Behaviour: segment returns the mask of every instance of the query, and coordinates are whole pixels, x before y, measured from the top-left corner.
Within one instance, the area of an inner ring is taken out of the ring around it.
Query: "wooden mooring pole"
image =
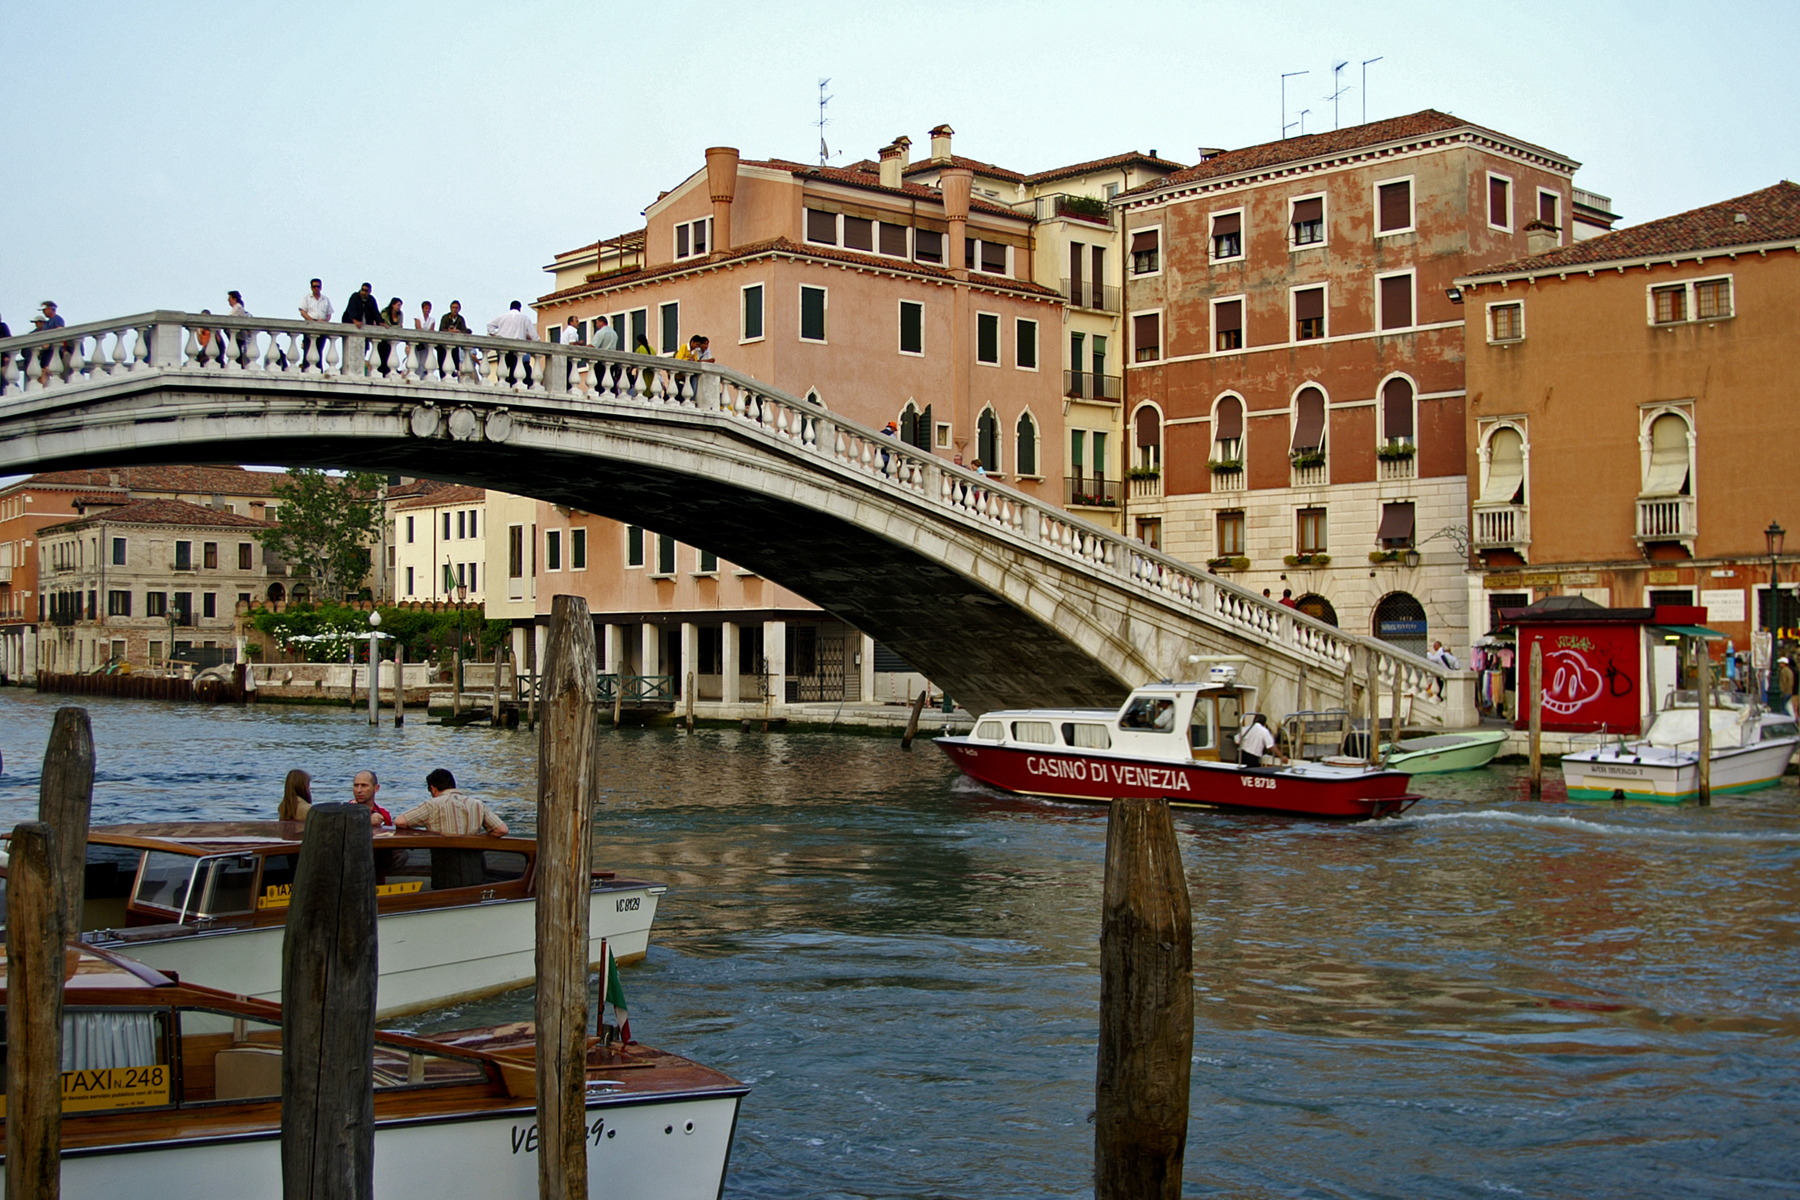
[[[1710,724],[1712,694],[1712,665],[1709,650],[1704,640],[1695,637],[1691,643],[1694,647],[1694,654],[1698,687],[1697,716],[1698,721],[1697,800],[1701,806],[1710,806],[1712,797],[1710,775],[1710,766],[1712,743]]]
[[[1374,651],[1366,649],[1366,691],[1367,725],[1368,737],[1365,756],[1367,764],[1372,767],[1378,763],[1380,755],[1380,736],[1378,658]]]
[[[690,670],[687,674],[684,696],[685,700],[685,723],[687,732],[692,733],[695,727],[694,704],[695,699],[694,694],[696,682],[696,673]]]
[[[88,710],[78,707],[63,707],[56,712],[41,770],[39,820],[55,830],[57,854],[55,876],[59,885],[59,913],[68,940],[79,936],[82,925],[86,858],[95,765],[94,747]]]
[[[579,596],[553,596],[543,684],[544,718],[541,730],[537,828],[538,844],[536,930],[536,1093],[538,1117],[538,1181],[541,1200],[588,1196],[585,1084],[592,811],[598,792],[595,637],[587,603]]]
[[[1532,799],[1542,799],[1542,754],[1541,743],[1543,674],[1542,641],[1534,641],[1531,650],[1528,674],[1528,690],[1529,716],[1528,723],[1529,791]]]
[[[281,1169],[284,1200],[373,1200],[373,1058],[377,979],[376,902],[372,834],[366,809],[352,803],[316,803],[308,814],[287,914],[283,946],[282,993],[283,1014]]]
[[[1101,1009],[1096,1086],[1095,1200],[1173,1200],[1180,1196],[1188,1117],[1193,1024],[1191,905],[1167,800],[1137,798],[1112,801],[1108,824],[1101,938]]]
[[[922,710],[929,692],[923,689],[914,702],[906,729],[902,739],[901,746],[902,750],[909,750],[917,732]]]
[[[393,702],[394,714],[393,723],[396,728],[404,725],[405,717],[405,654],[403,642],[395,641],[394,664],[395,677]]]
[[[5,1195],[36,1200],[56,1200],[60,1195],[61,1064],[64,929],[59,911],[61,890],[55,879],[58,848],[54,828],[43,822],[25,822],[14,827],[9,846],[6,932],[7,978],[6,1146]]]

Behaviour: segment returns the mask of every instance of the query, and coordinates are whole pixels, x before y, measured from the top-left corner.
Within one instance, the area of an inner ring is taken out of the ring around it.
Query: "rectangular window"
[[[1211,221],[1211,256],[1214,262],[1241,258],[1243,254],[1242,225],[1242,211],[1213,214]]]
[[[699,574],[716,574],[719,568],[717,555],[710,551],[702,549],[697,552],[697,565]]]
[[[1560,230],[1561,223],[1559,218],[1560,210],[1560,198],[1556,192],[1539,191],[1539,220]]]
[[[132,593],[128,590],[110,590],[108,594],[108,616],[117,617],[131,617],[132,601]]]
[[[672,536],[665,534],[657,534],[657,553],[658,559],[657,574],[662,575],[673,575],[676,569],[676,542]]]
[[[175,546],[175,553],[174,570],[193,570],[192,555],[192,543],[188,541],[176,541]]]
[[[452,514],[447,510],[442,513],[443,523],[443,540],[448,541],[451,537],[451,530]]]
[[[1413,278],[1411,274],[1385,276],[1379,280],[1379,299],[1381,307],[1381,328],[1385,330],[1407,328],[1413,324],[1413,298],[1412,294]]]
[[[1292,217],[1292,229],[1293,243],[1296,247],[1322,244],[1325,240],[1323,211],[1324,201],[1322,197],[1311,197],[1293,202]]]
[[[741,341],[748,342],[762,339],[764,335],[764,293],[762,284],[744,286],[742,290],[743,310]]]
[[[1655,307],[1655,322],[1659,324],[1685,321],[1687,317],[1687,292],[1686,284],[1652,289]]]
[[[1000,360],[1000,318],[998,314],[988,313],[978,313],[977,362],[985,364],[998,364]]]
[[[620,349],[634,352],[639,344],[648,345],[648,309],[636,309],[629,312],[629,337],[622,342]]]
[[[983,240],[980,244],[980,270],[985,273],[1003,275],[1007,273],[1007,248],[1004,244]]]
[[[1327,547],[1327,531],[1326,508],[1305,508],[1297,511],[1297,552],[1301,554],[1311,554],[1325,551]]]
[[[560,530],[545,531],[545,571],[561,571],[561,552],[562,542]]]
[[[923,317],[923,304],[918,302],[899,301],[899,351],[904,354],[923,355],[922,321]]]
[[[1134,361],[1141,362],[1155,361],[1161,358],[1160,333],[1160,313],[1145,313],[1133,315],[1133,341]]]
[[[245,542],[238,544],[238,569],[243,570],[254,570],[254,548],[253,543]]]
[[[479,564],[472,562],[467,564],[468,580],[468,588],[472,591],[479,591],[478,578],[478,568]]]
[[[173,596],[173,608],[179,624],[191,625],[193,620],[193,598],[191,592],[175,592]]]
[[[827,310],[827,288],[801,286],[800,291],[800,326],[799,335],[802,340],[825,342],[827,338],[826,314]]]
[[[1703,320],[1718,319],[1732,316],[1731,283],[1729,279],[1698,281],[1694,286],[1695,298],[1694,310],[1696,319]]]
[[[843,240],[845,248],[869,252],[874,250],[874,222],[869,219],[845,215],[843,219]]]
[[[571,570],[585,570],[587,566],[587,531],[584,527],[570,530],[570,540],[569,553]]]
[[[457,510],[455,514],[456,520],[456,536],[458,540],[465,540],[469,536],[467,525],[467,510]]]
[[[1132,271],[1134,275],[1156,274],[1159,270],[1159,229],[1135,230],[1131,243]]]
[[[644,567],[645,561],[644,529],[640,526],[632,525],[626,527],[627,541],[627,567]]]
[[[1490,340],[1494,342],[1520,340],[1523,336],[1522,302],[1489,305],[1490,323]]]
[[[409,566],[406,568],[405,581],[405,594],[409,596],[416,594],[415,579],[415,568]]]
[[[1243,345],[1243,301],[1239,299],[1214,302],[1215,351],[1225,351],[1241,349]]]
[[[127,544],[126,539],[116,537],[111,540],[111,559],[112,565],[122,566],[127,564]]]
[[[217,618],[217,594],[213,592],[205,592],[202,596],[202,616],[206,618]]]
[[[883,255],[903,258],[907,257],[907,226],[883,222],[879,225],[879,252]]]
[[[508,529],[508,579],[522,579],[524,575],[524,525],[510,525]]]
[[[168,594],[164,592],[146,592],[145,616],[149,617],[165,617],[168,612]]]
[[[214,542],[204,542],[203,547],[202,563],[205,569],[214,570],[218,569],[218,544]]]
[[[943,244],[944,236],[942,232],[923,229],[914,229],[914,260],[921,262],[939,264],[944,262]]]
[[[1038,355],[1038,321],[1019,318],[1016,323],[1016,349],[1015,366],[1021,369],[1036,370]]]
[[[675,226],[675,259],[703,256],[708,253],[710,217]]]
[[[1310,340],[1323,338],[1325,334],[1325,288],[1315,287],[1293,291],[1295,330],[1295,340]]]
[[[1219,557],[1240,556],[1244,554],[1245,544],[1245,514],[1240,511],[1219,513],[1217,524],[1217,548]]]
[[[1414,543],[1414,502],[1384,502],[1377,537],[1384,549],[1398,549],[1411,547]]]
[[[1393,233],[1411,229],[1413,224],[1410,180],[1400,180],[1377,185],[1378,209],[1377,233]]]
[[[1488,177],[1488,221],[1491,228],[1511,230],[1510,191],[1511,182],[1508,178],[1490,173]]]
[[[805,217],[805,237],[808,242],[827,245],[837,245],[837,214],[808,208]]]
[[[680,347],[680,309],[679,302],[668,302],[660,305],[659,310],[661,341],[661,353],[666,354],[675,354]]]

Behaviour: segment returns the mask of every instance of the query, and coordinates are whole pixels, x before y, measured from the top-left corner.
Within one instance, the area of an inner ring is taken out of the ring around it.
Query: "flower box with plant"
[[[1247,570],[1250,566],[1250,560],[1244,556],[1222,556],[1208,560],[1207,564],[1209,568],[1216,570]]]
[[[1392,462],[1410,460],[1416,456],[1416,446],[1410,442],[1395,440],[1384,443],[1377,448],[1377,456],[1381,461]]]
[[[1214,474],[1224,474],[1240,472],[1243,470],[1243,464],[1241,459],[1221,459],[1209,461],[1209,470]]]
[[[1323,448],[1304,448],[1293,450],[1290,455],[1290,460],[1293,466],[1298,469],[1308,469],[1322,467],[1326,464],[1326,456]]]
[[[1285,556],[1284,561],[1288,567],[1314,566],[1327,566],[1330,561],[1330,555],[1323,553],[1306,553]]]
[[[1096,220],[1106,220],[1110,217],[1107,205],[1102,199],[1089,197],[1069,195],[1059,196],[1058,205],[1059,214],[1073,215]]]
[[[1160,478],[1160,469],[1155,467],[1145,467],[1141,466],[1128,468],[1128,478],[1135,480],[1154,480]]]
[[[1384,551],[1373,551],[1369,553],[1369,561],[1373,564],[1393,563],[1399,561],[1402,552],[1398,550],[1386,550]]]

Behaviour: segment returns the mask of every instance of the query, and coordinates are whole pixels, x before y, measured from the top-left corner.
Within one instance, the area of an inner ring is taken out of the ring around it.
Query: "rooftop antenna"
[[[1305,136],[1304,118],[1310,113],[1310,109],[1303,109],[1299,116],[1299,127],[1301,136]]]
[[[1286,114],[1285,89],[1287,79],[1304,75],[1310,73],[1309,71],[1298,71],[1281,74],[1281,99],[1282,103],[1281,120],[1281,138],[1285,139],[1288,134],[1288,130],[1293,127],[1290,123],[1286,122]]]
[[[826,78],[819,81],[819,117],[816,124],[819,130],[819,161],[821,166],[826,165],[830,156],[824,133],[825,127],[829,122],[826,116],[826,106],[833,97],[826,94],[825,90],[830,80]]]
[[[1333,101],[1334,130],[1340,127],[1338,101],[1345,89],[1341,84],[1340,78],[1341,72],[1348,64],[1347,60],[1336,63],[1332,68],[1333,76],[1334,90],[1327,98]]]
[[[1362,123],[1367,124],[1367,68],[1370,64],[1381,61],[1384,56],[1379,56],[1368,60],[1364,60],[1361,65],[1362,69]]]

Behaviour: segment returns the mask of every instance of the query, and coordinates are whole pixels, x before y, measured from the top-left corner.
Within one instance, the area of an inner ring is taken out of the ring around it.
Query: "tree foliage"
[[[357,472],[337,477],[318,469],[297,468],[273,485],[273,495],[279,506],[279,523],[256,534],[265,548],[318,581],[320,595],[338,598],[361,587],[371,565],[370,545],[377,533],[381,514],[380,489],[383,479],[379,474]]]
[[[367,611],[333,603],[287,605],[284,612],[257,611],[250,623],[284,650],[302,651],[308,662],[344,662],[354,643],[358,661],[365,661],[369,627]],[[433,612],[381,607],[381,631],[399,640],[405,647],[409,661],[450,661],[459,635],[459,615],[455,610]],[[466,655],[486,658],[507,641],[513,624],[506,620],[487,620],[477,606],[462,612],[460,624]],[[291,639],[300,636],[325,636],[325,641],[291,643]],[[391,654],[391,643],[383,641],[383,655]]]

